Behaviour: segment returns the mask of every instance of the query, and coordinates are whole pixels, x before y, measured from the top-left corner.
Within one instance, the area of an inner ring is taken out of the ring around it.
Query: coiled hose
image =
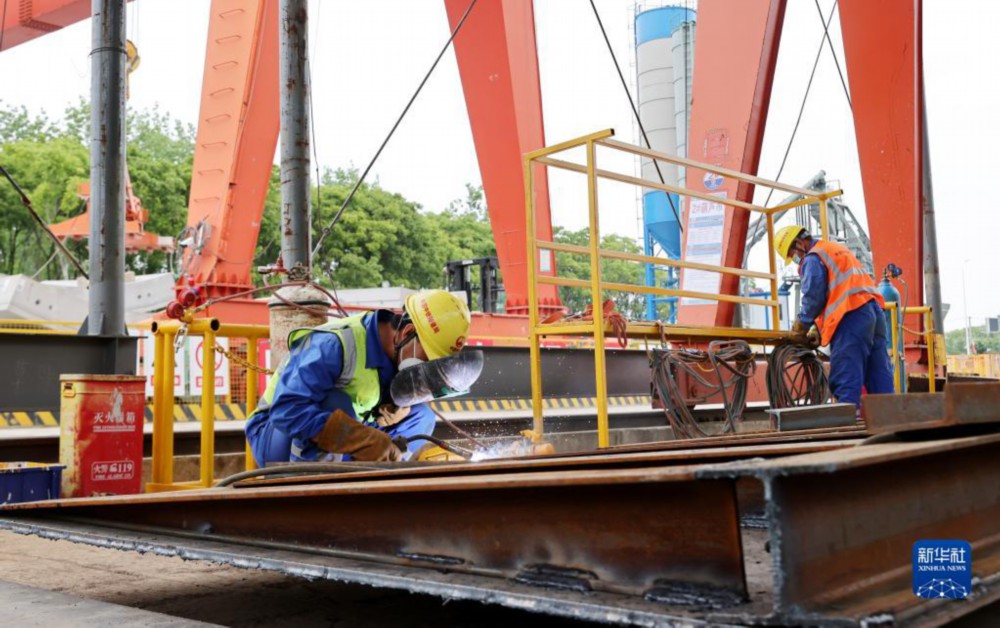
[[[735,432],[737,422],[742,421],[747,395],[747,380],[754,374],[756,365],[753,351],[744,340],[731,341],[714,341],[710,343],[707,351],[664,348],[654,349],[651,355],[652,385],[655,393],[663,402],[665,414],[677,438],[696,438]],[[694,417],[688,404],[692,401],[702,403],[717,396],[721,398],[726,414],[726,420],[721,432],[707,432]],[[688,399],[678,382],[677,374],[682,371],[710,393],[696,400]]]
[[[790,343],[785,343],[776,346],[768,356],[767,362],[766,385],[771,408],[784,408],[825,404],[831,397],[828,375],[817,353],[811,348]]]

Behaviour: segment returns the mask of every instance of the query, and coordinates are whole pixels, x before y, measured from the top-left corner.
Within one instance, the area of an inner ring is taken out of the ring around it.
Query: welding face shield
[[[394,404],[401,407],[406,407],[430,401],[465,394],[481,375],[484,364],[484,353],[479,350],[464,350],[442,358],[418,364],[399,371],[390,383],[390,395]]]

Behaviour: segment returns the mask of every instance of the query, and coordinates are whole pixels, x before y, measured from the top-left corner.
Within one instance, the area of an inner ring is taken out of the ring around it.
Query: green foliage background
[[[436,212],[380,186],[376,181],[364,183],[319,253],[320,283],[339,288],[372,287],[384,284],[414,288],[444,287],[443,267],[448,260],[497,255],[482,189],[468,184],[465,195]],[[58,120],[0,103],[0,161],[28,193],[35,207],[46,221],[53,224],[84,211],[85,204],[76,192],[89,176],[89,107],[82,101],[66,110]],[[196,129],[156,109],[129,113],[127,124],[127,163],[135,193],[149,212],[148,231],[174,237],[185,227]],[[54,254],[54,246],[33,223],[9,184],[0,180],[0,274],[26,274],[43,280],[75,277],[71,264]],[[355,169],[343,168],[323,172],[320,185],[312,190],[314,235],[320,233],[339,208],[359,175]],[[275,262],[280,250],[280,183],[278,169],[274,167],[265,204],[254,267]],[[127,268],[140,273],[171,271],[176,264],[161,252],[128,254]],[[642,267],[635,263],[605,259],[601,271],[608,282],[641,283]],[[589,279],[589,262],[584,257],[560,253],[556,259],[561,276]],[[642,296],[609,293],[623,313],[632,318],[642,317]],[[560,296],[572,312],[581,311],[590,301],[587,290],[561,287]],[[633,240],[617,235],[602,237],[602,248],[633,252],[641,250]],[[571,231],[555,228],[555,241],[583,245],[590,243],[588,230]],[[69,242],[68,247],[86,264],[86,242]]]

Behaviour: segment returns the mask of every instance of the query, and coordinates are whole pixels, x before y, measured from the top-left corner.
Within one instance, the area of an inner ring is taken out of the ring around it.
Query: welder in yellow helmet
[[[434,290],[408,296],[402,314],[383,309],[361,313],[313,328],[294,330],[289,336],[289,355],[270,380],[259,406],[247,421],[246,434],[258,465],[276,462],[345,460],[386,461],[406,460],[428,442],[418,439],[400,447],[411,436],[432,434],[436,418],[425,402],[402,408],[393,404],[388,389],[397,373],[428,361],[439,360],[460,352],[467,340],[472,319],[465,302],[446,291]]]

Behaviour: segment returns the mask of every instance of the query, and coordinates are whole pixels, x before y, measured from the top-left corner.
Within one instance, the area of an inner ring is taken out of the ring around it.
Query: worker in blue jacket
[[[851,251],[840,244],[813,238],[803,226],[793,225],[779,230],[775,235],[775,248],[787,263],[798,262],[801,281],[801,308],[792,327],[792,341],[812,346],[831,345],[829,380],[832,394],[840,403],[852,403],[860,407],[862,387],[870,394],[894,393],[892,368],[886,348],[888,344],[882,298],[876,289],[874,281]],[[814,322],[817,330],[811,330]]]
[[[384,309],[335,320],[315,328],[296,330],[289,335],[289,355],[270,380],[259,405],[248,420],[245,430],[254,458],[260,467],[272,462],[345,460],[380,461],[405,460],[427,443],[423,440],[411,441],[403,452],[393,440],[432,434],[437,417],[425,403],[399,409],[389,401],[388,387],[399,369],[454,354],[464,346],[472,322],[466,303],[446,291],[437,290],[408,296],[402,315]]]

